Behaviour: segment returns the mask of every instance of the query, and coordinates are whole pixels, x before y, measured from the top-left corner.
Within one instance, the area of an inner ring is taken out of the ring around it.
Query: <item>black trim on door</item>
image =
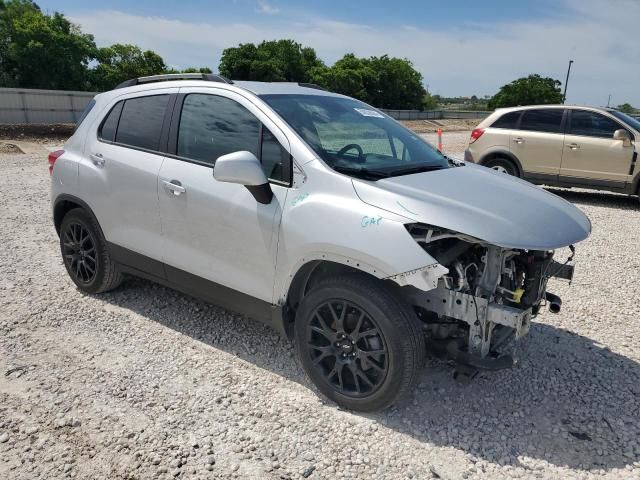
[[[191,296],[252,318],[273,327],[280,333],[285,334],[284,321],[281,307],[259,299],[236,290],[219,284],[135,252],[107,241],[109,251],[113,258],[120,266],[123,272],[153,281]]]

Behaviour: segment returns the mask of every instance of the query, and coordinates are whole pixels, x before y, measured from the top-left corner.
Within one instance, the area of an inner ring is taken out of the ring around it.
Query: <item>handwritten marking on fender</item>
[[[382,217],[374,217],[364,216],[361,221],[361,225],[363,229],[369,226],[380,225],[380,221],[382,220]]]

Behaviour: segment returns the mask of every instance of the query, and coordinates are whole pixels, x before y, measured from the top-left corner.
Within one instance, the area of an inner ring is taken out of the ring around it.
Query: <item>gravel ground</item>
[[[445,130],[442,135],[443,152],[451,157],[463,160],[464,158],[464,153],[469,141],[471,131],[459,131],[449,132]],[[438,142],[436,133],[419,134],[430,143],[436,147]]]
[[[572,286],[551,281],[550,290],[564,297],[560,315],[541,314],[518,349],[522,360],[518,369],[482,374],[468,386],[454,382],[449,365],[430,360],[412,396],[384,412],[364,416],[344,411],[317,395],[294,358],[292,346],[258,323],[143,280],[131,279],[115,292],[99,296],[84,295],[74,288],[62,265],[50,216],[46,153],[0,154],[0,245],[0,479],[246,478],[267,479],[316,478],[479,478],[640,479],[640,306],[634,294],[640,281],[640,258],[636,232],[640,231],[640,210],[635,200],[618,195],[558,191],[585,211],[593,221],[593,235],[578,247],[576,277]]]

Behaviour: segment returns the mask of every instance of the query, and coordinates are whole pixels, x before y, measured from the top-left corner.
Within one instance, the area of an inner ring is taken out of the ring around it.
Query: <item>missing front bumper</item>
[[[433,342],[439,351],[454,361],[480,369],[497,370],[513,366],[518,360],[512,356],[497,354],[500,349],[514,340],[519,340],[527,334],[530,328],[532,316],[532,308],[520,309],[492,302],[482,298],[444,288],[439,288],[426,292],[414,292],[413,303],[442,319],[453,319],[466,323],[468,327],[468,337]]]

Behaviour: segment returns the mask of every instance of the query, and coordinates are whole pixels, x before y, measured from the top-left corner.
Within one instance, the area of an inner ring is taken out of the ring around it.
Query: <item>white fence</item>
[[[6,88],[0,88],[0,124],[43,124],[76,123],[88,103],[96,93],[89,92]]]

